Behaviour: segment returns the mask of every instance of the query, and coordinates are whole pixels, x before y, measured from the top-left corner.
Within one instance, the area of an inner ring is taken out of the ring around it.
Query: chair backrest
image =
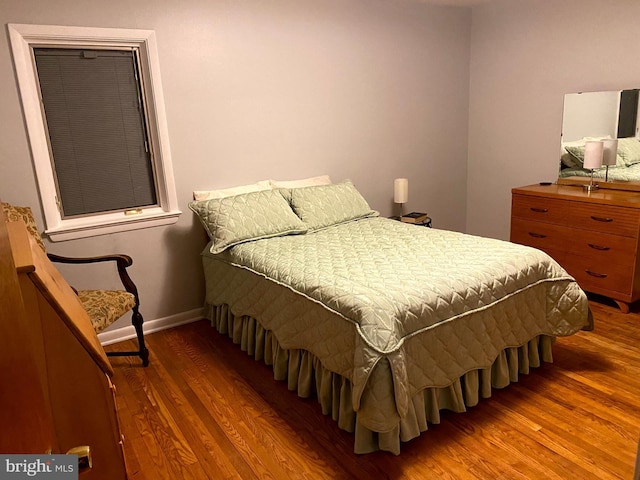
[[[27,207],[14,206],[10,204],[2,202],[2,210],[7,219],[8,222],[13,222],[22,220],[26,225],[28,231],[35,240],[37,244],[41,247],[44,252],[46,249],[44,243],[40,234],[31,209]]]

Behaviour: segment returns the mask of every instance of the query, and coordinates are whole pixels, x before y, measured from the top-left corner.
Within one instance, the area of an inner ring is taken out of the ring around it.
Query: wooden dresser
[[[615,190],[596,190],[589,193],[580,187],[553,184],[548,186],[534,185],[512,189],[511,241],[538,248],[548,253],[572,275],[584,290],[613,298],[624,313],[629,313],[629,304],[640,298],[639,246],[640,218],[640,193]]]
[[[31,236],[22,222],[6,222],[0,210],[0,284],[2,311],[11,313],[12,317],[2,318],[0,342],[1,378],[5,395],[0,394],[0,416],[2,420],[1,451],[5,453],[58,454],[82,452],[80,479],[89,480],[126,480],[127,474],[115,396],[115,387],[111,380],[113,370],[87,315],[76,295]]]

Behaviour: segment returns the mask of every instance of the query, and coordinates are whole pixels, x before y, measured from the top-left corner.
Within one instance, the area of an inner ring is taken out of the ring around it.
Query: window
[[[179,216],[171,163],[154,33],[146,30],[131,30],[23,25],[10,24],[9,29],[16,70],[46,223],[46,232],[52,240],[67,240],[137,228],[174,223]]]

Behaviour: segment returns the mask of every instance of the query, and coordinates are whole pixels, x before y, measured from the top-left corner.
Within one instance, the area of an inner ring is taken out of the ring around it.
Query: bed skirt
[[[429,423],[440,424],[440,409],[462,412],[478,403],[480,398],[490,398],[492,388],[502,388],[518,380],[519,374],[528,374],[531,367],[540,367],[541,361],[552,362],[552,346],[556,338],[543,335],[535,337],[523,345],[504,349],[490,366],[470,371],[455,380],[449,386],[427,388],[413,394],[408,413],[393,430],[385,432],[372,431],[358,423],[357,414],[353,409],[351,398],[351,381],[343,376],[327,370],[316,356],[305,350],[281,348],[272,332],[263,328],[259,321],[249,316],[234,316],[227,305],[216,306],[208,305],[208,317],[218,332],[227,335],[248,354],[272,367],[275,379],[287,382],[289,390],[294,391],[303,399],[316,395],[324,415],[330,415],[340,428],[355,434],[354,452],[361,454],[382,450],[399,455],[401,442],[406,442],[426,431]]]

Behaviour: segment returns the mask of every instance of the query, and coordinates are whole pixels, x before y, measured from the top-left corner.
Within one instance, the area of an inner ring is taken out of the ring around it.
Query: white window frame
[[[181,213],[178,206],[170,152],[169,140],[155,35],[153,30],[122,29],[41,25],[8,24],[15,67],[46,225],[45,232],[53,242],[68,240],[175,223]],[[54,166],[49,146],[44,113],[42,107],[33,47],[100,48],[104,49],[129,47],[138,48],[140,56],[141,82],[147,110],[147,124],[159,205],[131,209],[127,211],[93,214],[72,218],[63,218],[58,208]]]

